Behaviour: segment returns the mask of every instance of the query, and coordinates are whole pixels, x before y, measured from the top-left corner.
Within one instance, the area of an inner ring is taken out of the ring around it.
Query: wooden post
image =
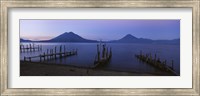
[[[53,48],[52,50],[52,60],[53,58]]]
[[[44,53],[44,62],[45,60],[45,51]]]
[[[100,61],[100,56],[99,45],[97,43],[97,47],[98,57],[98,61]]]
[[[50,61],[51,59],[52,55],[51,57],[52,53],[52,49],[50,49]]]
[[[107,46],[106,53],[106,58],[108,58],[108,48]]]
[[[26,57],[24,55],[24,61],[26,61]]]
[[[102,57],[103,59],[105,56],[105,43],[103,46]]]
[[[23,45],[22,44],[21,49],[22,47],[21,52],[23,52]]]
[[[46,49],[48,50],[48,54],[47,52],[48,55],[49,60],[50,59],[51,53],[51,49]]]
[[[64,55],[65,57],[66,49],[65,44],[64,46]]]
[[[31,57],[29,57],[29,62],[31,62]]]
[[[23,45],[23,50],[25,53],[25,45]]]
[[[49,49],[47,49],[47,61],[49,58],[49,53],[48,55],[49,51],[48,53]]]
[[[28,52],[28,44],[26,49],[27,49]]]
[[[37,51],[41,50],[40,49],[38,44],[38,46]]]
[[[40,51],[42,51],[42,45],[40,45]]]
[[[60,45],[60,52],[59,53],[61,59],[62,56],[62,45]]]
[[[62,53],[62,45],[60,45],[60,53]]]
[[[110,46],[110,58],[112,55],[112,48]]]
[[[53,57],[54,55],[54,49],[50,49],[52,50],[51,59],[55,58]]]
[[[54,57],[56,60],[56,45],[55,47]]]
[[[23,45],[23,50],[25,53],[25,45]]]
[[[21,52],[23,52],[23,45],[21,45]]]
[[[40,53],[39,58],[40,56],[40,61],[41,63],[41,58],[42,58]]]
[[[33,45],[33,51],[35,52],[34,42]]]
[[[32,52],[32,48],[31,44],[29,44],[30,48],[29,47],[30,51],[31,52]]]

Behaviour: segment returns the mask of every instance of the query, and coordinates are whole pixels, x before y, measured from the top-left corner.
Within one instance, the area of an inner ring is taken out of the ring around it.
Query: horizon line
[[[68,31],[70,32],[64,32],[61,34],[54,37],[50,37],[50,39],[44,39],[38,40],[28,39],[20,37],[20,39],[28,40],[33,41],[43,41],[50,40],[59,36],[65,33],[72,33],[79,36],[83,38],[83,39],[92,40],[101,41],[99,40],[106,41],[113,41],[121,39],[127,36],[128,35],[130,35],[137,38],[138,39],[144,39],[157,40],[171,40],[180,39],[180,36],[179,38],[169,39],[153,39],[141,37],[137,37],[131,34],[132,33],[127,34],[122,37],[118,39],[113,40],[109,40],[97,39],[88,39],[81,36],[77,34],[72,31]]]

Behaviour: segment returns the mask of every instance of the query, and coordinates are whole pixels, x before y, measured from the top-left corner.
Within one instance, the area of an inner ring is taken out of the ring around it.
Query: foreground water
[[[107,43],[106,47],[111,47],[112,49],[112,58],[109,64],[108,64],[103,68],[106,69],[120,71],[136,72],[147,73],[153,73],[161,71],[145,63],[140,62],[136,57],[135,59],[135,54],[140,54],[138,53],[142,50],[143,53],[147,53],[156,54],[158,58],[159,57],[161,61],[166,60],[167,60],[167,65],[171,66],[171,60],[175,61],[174,62],[174,68],[177,73],[180,73],[180,45],[171,45],[151,44],[142,44],[122,43]],[[78,49],[78,55],[76,55],[69,57],[54,60],[46,61],[44,61],[50,63],[63,64],[76,66],[85,67],[89,67],[93,65],[94,63],[95,57],[97,53],[97,46],[96,48],[97,43],[33,43],[36,45],[42,45],[42,51],[34,52],[22,52],[20,55],[20,59],[23,60],[25,55],[26,56],[37,56],[41,54],[47,50],[45,49],[54,49],[55,46],[57,46],[57,53],[59,50],[58,46],[63,45],[65,45],[68,52],[69,51],[74,49]],[[31,61],[39,61],[39,58],[36,58]],[[24,45],[30,44],[28,43],[21,43]]]

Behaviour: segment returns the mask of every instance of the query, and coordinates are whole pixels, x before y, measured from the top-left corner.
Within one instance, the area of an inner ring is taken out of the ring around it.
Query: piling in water
[[[23,52],[29,52],[42,51],[42,45],[38,45],[38,48],[37,46],[36,48],[34,43],[32,44],[28,44],[26,45],[20,44],[20,50],[21,54]],[[40,47],[39,48],[39,46],[40,46]]]
[[[94,64],[95,65],[91,67],[96,68],[98,68],[96,67],[102,66],[109,63],[109,62],[111,58],[112,54],[111,47],[110,50],[110,55],[108,52],[108,46],[107,49],[105,44],[102,45],[102,56],[100,56],[101,54],[100,55],[101,51],[101,43],[99,44],[97,44],[97,55],[95,57]]]

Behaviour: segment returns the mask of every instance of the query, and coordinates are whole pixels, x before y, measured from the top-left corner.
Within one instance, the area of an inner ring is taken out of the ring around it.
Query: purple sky
[[[20,20],[20,37],[24,39],[37,40],[45,40],[50,39],[59,35],[65,32],[69,32],[71,31],[75,33],[84,38],[89,39],[96,40],[100,40],[100,39],[104,41],[109,40],[114,40],[119,39],[126,35],[127,34],[131,34],[136,37],[141,38],[147,38],[156,40],[161,39],[173,39],[180,38],[180,20],[124,20],[97,20],[87,20],[83,19],[85,20]]]

